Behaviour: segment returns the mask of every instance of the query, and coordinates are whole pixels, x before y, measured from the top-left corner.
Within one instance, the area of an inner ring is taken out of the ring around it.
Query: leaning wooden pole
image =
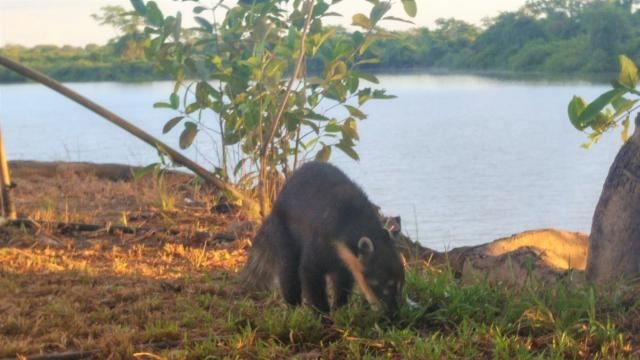
[[[13,202],[11,194],[12,184],[10,179],[10,175],[5,152],[1,129],[0,130],[0,172],[2,204],[3,208],[3,213],[6,218],[10,220],[15,220],[17,216],[15,206]]]
[[[176,163],[184,166],[218,188],[222,190],[226,191],[236,198],[241,199],[250,209],[254,213],[258,206],[255,202],[240,191],[216,177],[208,171],[162,142],[119,116],[70,89],[59,82],[35,70],[3,56],[0,56],[0,64],[17,73],[44,85],[94,112],[155,148],[166,154]]]

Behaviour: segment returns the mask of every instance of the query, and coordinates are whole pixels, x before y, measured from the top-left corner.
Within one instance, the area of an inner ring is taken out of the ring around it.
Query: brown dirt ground
[[[149,324],[171,321],[171,311],[182,297],[195,294],[219,294],[227,296],[242,296],[240,288],[230,283],[245,259],[245,250],[251,231],[242,215],[236,212],[222,213],[211,209],[220,201],[217,192],[195,184],[189,175],[175,173],[167,174],[162,182],[150,175],[137,180],[131,179],[131,170],[125,166],[112,165],[15,162],[10,164],[12,182],[17,185],[11,192],[20,218],[33,219],[31,224],[0,226],[0,359],[20,355],[58,353],[70,351],[100,349],[104,354],[136,352],[135,344],[181,340],[181,333],[159,323],[155,332]],[[77,226],[65,226],[60,223],[98,224],[103,227],[95,231],[79,231]],[[195,326],[189,332],[189,337],[207,336],[208,328]],[[116,226],[138,229],[135,233],[125,233]],[[187,281],[193,278],[207,281]]]

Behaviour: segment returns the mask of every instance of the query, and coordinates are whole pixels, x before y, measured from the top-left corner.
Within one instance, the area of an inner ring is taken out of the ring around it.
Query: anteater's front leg
[[[354,282],[353,278],[346,268],[341,267],[341,268],[332,274],[331,278],[334,291],[334,307],[337,308],[345,305],[348,301],[349,296],[353,288]]]
[[[329,313],[330,308],[327,297],[325,273],[316,267],[305,264],[304,259],[300,267],[300,271],[302,282],[302,288],[306,298],[314,309],[323,313]]]

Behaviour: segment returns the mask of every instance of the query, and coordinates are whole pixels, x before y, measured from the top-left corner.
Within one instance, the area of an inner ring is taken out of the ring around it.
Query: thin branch
[[[261,158],[265,156],[269,147],[275,135],[275,133],[284,113],[285,107],[286,109],[287,100],[293,90],[293,86],[301,71],[305,53],[305,47],[306,39],[312,19],[313,11],[316,5],[315,1],[308,1],[309,5],[300,41],[300,53],[297,59],[296,66],[288,84],[287,89],[281,102],[275,118],[272,123],[268,138],[264,142],[260,154]]]

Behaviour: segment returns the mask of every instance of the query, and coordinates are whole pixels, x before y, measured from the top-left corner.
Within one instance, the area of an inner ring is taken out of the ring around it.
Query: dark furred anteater
[[[270,213],[255,236],[242,277],[254,288],[270,287],[277,280],[284,299],[291,305],[300,305],[303,298],[318,311],[329,312],[326,277],[330,277],[334,292],[334,306],[338,307],[346,303],[355,281],[369,303],[383,306],[387,312],[394,313],[401,303],[404,274],[402,262],[391,238],[380,222],[377,207],[370,202],[364,192],[336,167],[324,162],[310,162],[300,167],[285,183]]]

